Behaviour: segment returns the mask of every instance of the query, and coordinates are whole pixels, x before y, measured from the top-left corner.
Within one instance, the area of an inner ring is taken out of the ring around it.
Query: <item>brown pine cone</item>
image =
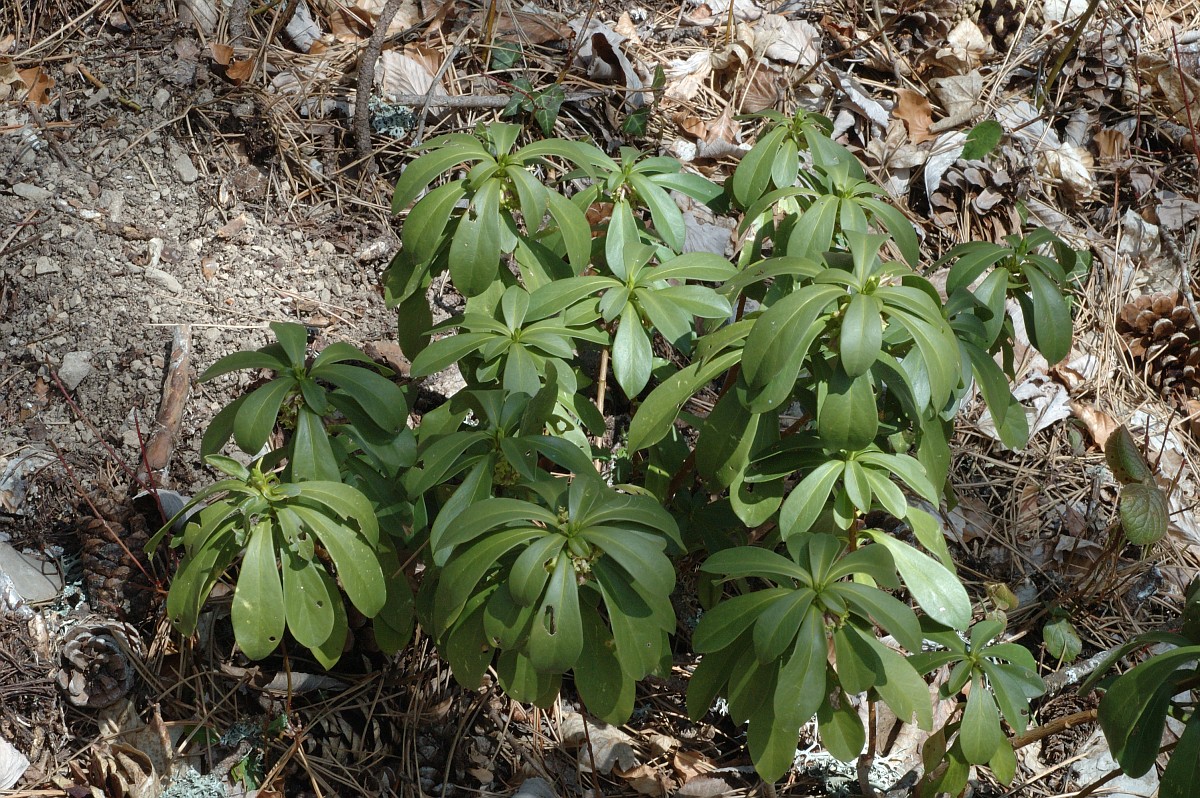
[[[1117,330],[1127,342],[1129,353],[1147,383],[1159,390],[1163,396],[1174,395],[1193,397],[1200,395],[1200,332],[1189,306],[1178,292],[1144,295],[1129,303],[1120,312],[1116,326]]]
[[[149,533],[144,519],[137,513],[124,513],[122,517],[108,519],[86,516],[79,518],[76,528],[81,544],[81,561],[84,585],[90,606],[96,613],[118,619],[145,619],[151,608],[154,593],[145,574],[149,573],[149,564],[143,550],[149,539]]]
[[[137,671],[133,659],[141,655],[142,644],[138,632],[127,624],[89,617],[71,628],[62,640],[56,681],[70,703],[80,708],[99,709],[110,706],[128,694],[134,683]]]

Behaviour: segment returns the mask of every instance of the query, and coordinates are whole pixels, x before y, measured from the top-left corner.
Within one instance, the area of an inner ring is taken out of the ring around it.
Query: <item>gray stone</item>
[[[148,267],[143,271],[147,279],[172,293],[177,294],[183,292],[183,286],[175,277],[164,271],[157,268]]]
[[[52,600],[58,596],[63,584],[61,577],[55,564],[32,555],[23,554],[7,543],[0,543],[0,569],[12,582],[18,594],[28,603],[38,603]]]
[[[91,363],[92,353],[87,351],[68,352],[64,357],[58,372],[58,376],[68,390],[75,390],[78,386],[93,370]]]
[[[186,153],[180,153],[173,159],[173,165],[179,175],[182,182],[188,184],[195,182],[199,177],[199,173],[188,154]]]
[[[52,196],[51,192],[38,186],[22,182],[18,182],[12,186],[13,193],[23,198],[33,201],[38,202],[46,200]]]
[[[35,266],[34,271],[36,275],[42,275],[46,274],[57,273],[61,271],[59,265],[46,256],[39,256],[35,261]]]

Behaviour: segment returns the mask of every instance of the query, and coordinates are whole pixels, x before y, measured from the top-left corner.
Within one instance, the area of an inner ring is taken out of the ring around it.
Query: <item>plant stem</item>
[[[1041,89],[1037,94],[1037,105],[1039,109],[1044,107],[1051,89],[1061,73],[1066,61],[1075,50],[1084,29],[1093,16],[1099,5],[1099,0],[1089,0],[1088,6],[1077,20],[1071,35],[1063,47],[1053,65],[1046,75]]]
[[[1014,749],[1022,748],[1047,737],[1086,723],[1093,723],[1098,717],[1098,709],[1092,708],[1061,717],[1030,730],[1021,735],[1012,738],[1011,742]]]
[[[605,402],[607,383],[607,374],[609,363],[610,352],[608,347],[604,347],[601,351],[597,387],[596,405],[600,414],[603,415]]]

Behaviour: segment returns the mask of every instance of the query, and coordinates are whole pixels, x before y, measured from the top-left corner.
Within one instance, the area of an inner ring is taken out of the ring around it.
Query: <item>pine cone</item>
[[[153,594],[144,574],[149,572],[148,561],[144,553],[144,547],[150,537],[145,521],[139,514],[126,512],[114,518],[81,517],[75,527],[81,542],[81,561],[84,585],[92,610],[102,615],[121,619],[146,618],[149,614]]]
[[[60,667],[56,675],[56,681],[70,703],[80,708],[101,709],[112,705],[128,694],[133,685],[136,674],[133,658],[141,655],[142,643],[137,631],[127,624],[99,619],[85,619],[71,629],[63,639],[59,656]]]
[[[1143,295],[1121,309],[1117,322],[1117,330],[1127,342],[1129,354],[1147,382],[1165,396],[1174,394],[1189,397],[1200,395],[1200,332],[1190,308],[1177,292]]]

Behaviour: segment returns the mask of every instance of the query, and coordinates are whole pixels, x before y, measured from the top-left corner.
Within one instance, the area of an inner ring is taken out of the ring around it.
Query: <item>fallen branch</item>
[[[138,471],[138,480],[160,487],[164,486],[168,480],[167,470],[179,430],[190,386],[190,360],[191,346],[189,325],[178,325],[175,330],[162,396],[156,419],[155,429],[144,449],[142,463]]]

